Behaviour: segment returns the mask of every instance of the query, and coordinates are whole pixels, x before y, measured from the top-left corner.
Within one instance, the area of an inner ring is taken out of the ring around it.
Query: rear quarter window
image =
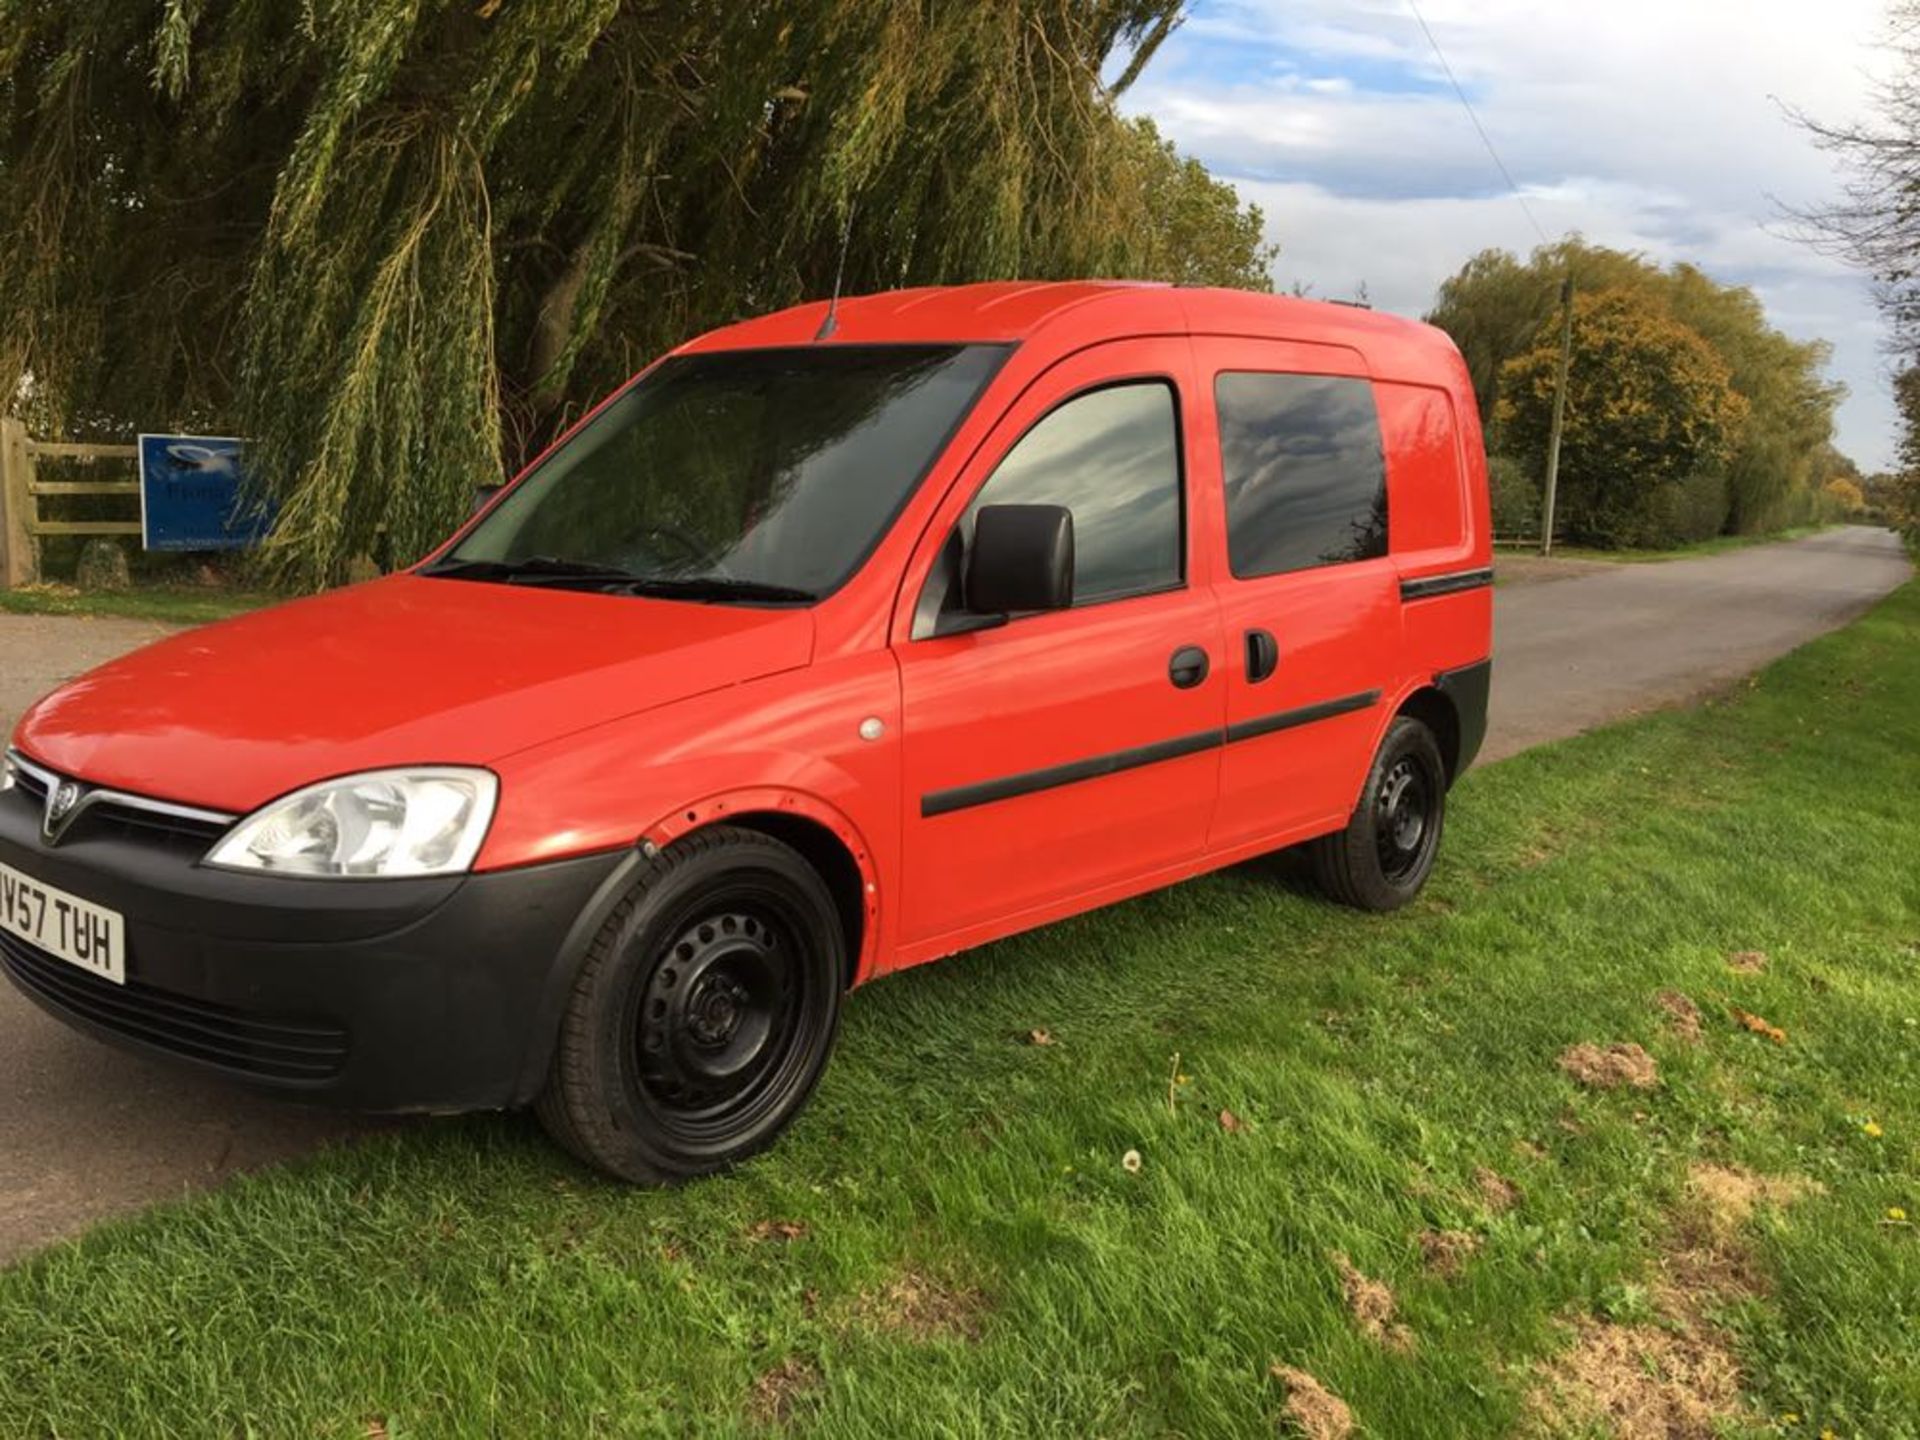
[[[1466,543],[1466,487],[1461,466],[1461,450],[1453,404],[1447,392],[1429,387],[1381,382],[1374,386],[1388,463],[1391,550],[1395,553],[1456,549]]]
[[[1388,496],[1379,417],[1370,381],[1349,377],[1225,371],[1216,378],[1215,391],[1227,509],[1230,566],[1236,578],[1264,576],[1385,556],[1388,544]]]

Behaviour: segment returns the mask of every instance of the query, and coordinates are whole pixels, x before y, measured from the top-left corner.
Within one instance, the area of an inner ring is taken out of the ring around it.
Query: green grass
[[[1722,702],[1616,727],[1475,773],[1457,790],[1441,866],[1423,900],[1397,917],[1361,917],[1321,903],[1287,862],[1253,864],[883,982],[853,998],[838,1056],[808,1115],[777,1150],[730,1177],[669,1192],[628,1191],[584,1174],[513,1117],[421,1124],[114,1225],[0,1273],[0,1434],[358,1436],[379,1416],[391,1435],[727,1435],[751,1431],[755,1379],[787,1363],[811,1378],[785,1424],[820,1436],[1271,1436],[1284,1401],[1271,1362],[1303,1367],[1346,1398],[1367,1436],[1497,1436],[1524,1424],[1533,1368],[1566,1345],[1572,1315],[1661,1320],[1649,1295],[1691,1162],[1709,1161],[1817,1182],[1818,1192],[1745,1227],[1756,1293],[1707,1305],[1741,1362],[1757,1435],[1792,1411],[1798,1436],[1905,1437],[1920,1430],[1920,1234],[1887,1212],[1920,1213],[1920,586],[1911,584],[1858,623],[1791,656]],[[1657,1091],[1586,1092],[1557,1070],[1563,1046],[1638,1040],[1661,1062]],[[1361,1335],[1343,1305],[1332,1252],[1393,1285],[1418,1347],[1399,1354]],[[1456,1279],[1425,1273],[1414,1238],[1424,1226],[1471,1230],[1483,1246]],[[904,1275],[949,1298],[952,1324],[897,1325],[883,1297]],[[1691,1047],[1665,1029],[1654,997],[1670,986],[1699,1001],[1706,1036]],[[1476,1166],[1510,1176],[1522,1202],[1496,1215],[1476,1195]],[[1733,1024],[1735,1006],[1785,1028],[1779,1045]],[[1764,975],[1732,974],[1724,957],[1751,948],[1772,957]],[[805,1225],[799,1239],[755,1238],[765,1219]]]
[[[0,613],[67,615],[132,618],[187,625],[207,623],[277,602],[287,597],[266,592],[229,590],[205,587],[167,586],[136,587],[121,591],[83,591],[66,585],[48,584],[19,589],[0,588]]]
[[[1571,545],[1556,545],[1552,553],[1555,558],[1595,560],[1623,563],[1648,563],[1718,554],[1759,545],[1774,544],[1808,537],[1835,527],[1825,523],[1800,526],[1765,534],[1719,536],[1696,542],[1664,548],[1627,549],[1604,549]],[[1530,546],[1502,546],[1501,550],[1519,554],[1537,555],[1536,543]]]

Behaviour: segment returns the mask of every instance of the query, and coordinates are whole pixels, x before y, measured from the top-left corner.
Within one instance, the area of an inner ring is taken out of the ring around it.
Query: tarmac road
[[[1504,561],[1496,599],[1496,654],[1490,730],[1483,763],[1641,711],[1698,699],[1859,614],[1911,573],[1897,539],[1884,530],[1850,526],[1794,541],[1685,560],[1640,564]],[[133,1057],[68,1031],[0,981],[0,1264],[97,1221],[212,1185],[234,1173],[309,1151],[330,1140],[364,1132],[376,1123],[269,1101],[169,1066]],[[63,679],[166,632],[151,622],[0,614],[0,734],[31,700]]]
[[[1908,577],[1912,570],[1895,534],[1851,525],[1798,540],[1667,562],[1595,565],[1591,562],[1495,561],[1502,583],[1496,594],[1495,659],[1489,730],[1482,763],[1641,712],[1683,703],[1713,693],[1799,645],[1855,618]],[[1563,564],[1575,571],[1571,578],[1534,580]]]

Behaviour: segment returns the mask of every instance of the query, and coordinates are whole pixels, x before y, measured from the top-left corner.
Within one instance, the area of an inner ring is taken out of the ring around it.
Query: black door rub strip
[[[1493,569],[1485,568],[1401,580],[1400,592],[1403,602],[1492,586],[1493,581]]]
[[[1229,726],[1226,732],[1227,743],[1234,743],[1370,707],[1378,702],[1381,692],[1376,689],[1242,721]]]
[[[1222,731],[1208,730],[1063,764],[929,793],[922,797],[921,812],[926,818],[1182,757],[1221,746]]]
[[[1364,708],[1377,703],[1381,692],[1374,690],[1248,720],[1226,728],[1198,732],[1058,765],[928,793],[921,798],[921,816],[928,818],[1175,759]]]

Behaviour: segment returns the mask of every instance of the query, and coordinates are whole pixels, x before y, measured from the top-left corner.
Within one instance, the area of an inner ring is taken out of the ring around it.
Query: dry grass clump
[[[979,1340],[986,1306],[984,1297],[974,1289],[944,1284],[919,1271],[908,1268],[881,1288],[863,1292],[855,1302],[856,1317],[880,1329],[904,1334],[915,1340],[961,1339],[970,1343]]]

